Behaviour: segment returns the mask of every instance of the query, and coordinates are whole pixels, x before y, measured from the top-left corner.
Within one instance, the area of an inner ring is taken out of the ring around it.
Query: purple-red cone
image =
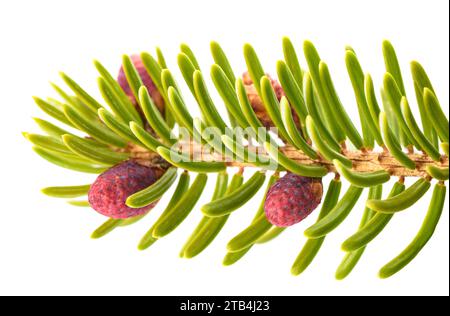
[[[91,206],[97,212],[110,218],[119,219],[124,219],[146,214],[155,206],[156,202],[142,208],[130,208],[125,203],[126,199],[133,194],[144,189],[154,183],[157,179],[157,173],[150,167],[143,166],[131,160],[129,160],[112,167],[97,177],[94,183],[92,184],[88,193],[88,199]]]
[[[147,89],[149,93],[151,98],[162,114],[164,111],[164,102],[163,98],[156,87],[144,66],[141,59],[139,55],[131,55],[130,57],[144,85]],[[122,66],[119,71],[118,77],[117,81],[124,91],[135,105],[137,104],[135,97],[129,85],[125,74]]]
[[[265,213],[268,221],[274,225],[281,227],[286,227],[291,226],[302,221],[315,210],[320,203],[322,198],[323,192],[322,180],[319,178],[314,178],[304,177],[290,173],[281,178],[271,186],[267,194],[264,206]]]

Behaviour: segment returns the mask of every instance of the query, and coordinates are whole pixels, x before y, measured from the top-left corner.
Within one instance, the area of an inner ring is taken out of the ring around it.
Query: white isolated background
[[[302,231],[315,221],[316,213],[269,244],[255,247],[241,262],[229,268],[221,265],[227,241],[248,224],[261,199],[260,194],[233,215],[223,231],[210,248],[193,260],[178,259],[178,252],[201,216],[199,206],[208,200],[214,186],[214,176],[210,178],[205,194],[189,218],[171,235],[158,242],[146,252],[136,251],[137,242],[155,220],[170,196],[170,191],[147,218],[134,226],[117,230],[102,240],[92,241],[89,234],[105,219],[89,209],[71,207],[63,201],[43,196],[39,190],[44,186],[83,184],[92,181],[95,177],[61,169],[48,163],[33,153],[30,146],[21,135],[22,131],[39,132],[31,117],[46,117],[34,104],[31,96],[55,96],[49,85],[49,80],[59,83],[58,71],[63,70],[97,96],[96,72],[92,64],[93,58],[100,59],[114,74],[120,65],[121,55],[145,51],[153,53],[156,46],[162,47],[171,68],[181,84],[182,79],[175,63],[180,43],[187,42],[195,51],[207,78],[212,60],[209,54],[209,40],[218,40],[228,55],[236,72],[245,71],[241,47],[246,41],[253,44],[268,72],[274,74],[276,60],[282,58],[281,39],[285,34],[292,39],[300,55],[303,40],[310,39],[316,44],[323,59],[328,62],[338,91],[351,116],[357,118],[356,106],[343,59],[345,44],[353,45],[365,70],[371,72],[378,88],[384,71],[381,49],[382,39],[390,39],[397,49],[411,102],[415,104],[408,63],[415,59],[420,60],[429,73],[442,104],[448,105],[449,67],[449,1],[262,1],[46,1],[19,1],[0,2],[0,67],[2,155],[0,225],[0,294],[5,295],[449,295],[449,215],[445,210],[434,238],[410,266],[393,278],[381,281],[377,277],[378,269],[402,250],[415,235],[425,214],[431,193],[409,210],[395,217],[387,229],[368,248],[359,265],[347,280],[339,282],[334,279],[334,272],[343,256],[339,245],[357,228],[363,207],[363,198],[345,223],[329,236],[314,263],[301,277],[292,277],[289,272],[291,265],[305,241]],[[191,110],[198,113],[188,89],[183,85]]]

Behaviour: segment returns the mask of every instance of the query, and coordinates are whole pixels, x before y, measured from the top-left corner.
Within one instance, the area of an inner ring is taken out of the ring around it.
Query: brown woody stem
[[[404,167],[387,151],[378,152],[365,150],[366,151],[354,151],[346,150],[341,153],[353,162],[353,170],[360,172],[371,172],[379,170],[385,170],[393,176],[402,177],[415,177],[426,176],[426,166],[433,165],[441,167],[449,167],[449,160],[447,156],[442,156],[441,161],[437,162],[433,161],[429,156],[421,153],[408,153],[409,158],[416,163],[416,169],[412,170]],[[331,162],[321,158],[313,160],[302,152],[291,146],[285,146],[279,148],[281,152],[291,159],[301,164],[308,165],[322,165],[328,168],[330,172],[335,172],[335,168]],[[191,155],[202,152],[202,160],[207,161],[225,161],[228,166],[233,167],[252,167],[252,163],[245,163],[237,161],[230,161],[216,154],[204,153],[200,144],[194,143],[179,145],[185,149],[188,148]],[[163,160],[157,154],[136,146],[130,146],[129,149],[132,158],[144,164],[156,164]],[[259,147],[248,150],[258,151],[263,150]]]

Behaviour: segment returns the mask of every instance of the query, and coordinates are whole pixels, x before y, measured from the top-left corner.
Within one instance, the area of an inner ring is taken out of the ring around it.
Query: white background
[[[272,243],[256,247],[241,262],[231,267],[221,267],[227,241],[246,226],[258,205],[259,195],[233,216],[220,236],[206,252],[191,261],[178,259],[178,251],[200,217],[198,206],[178,230],[142,254],[136,250],[137,242],[162,210],[160,205],[141,223],[115,232],[99,242],[90,240],[89,235],[104,219],[92,211],[69,206],[65,202],[46,197],[39,193],[40,188],[51,185],[85,184],[93,180],[92,176],[69,171],[53,166],[36,156],[20,131],[38,131],[31,117],[45,117],[32,102],[31,95],[56,96],[48,84],[49,80],[61,83],[57,71],[64,70],[96,96],[96,72],[91,62],[95,57],[116,73],[122,54],[153,50],[158,44],[165,52],[170,67],[182,81],[175,62],[179,43],[188,42],[197,54],[205,73],[213,61],[209,54],[209,40],[218,40],[229,56],[236,72],[243,72],[242,44],[253,43],[267,71],[274,73],[275,63],[281,56],[281,37],[289,35],[300,53],[303,40],[309,39],[315,42],[324,60],[328,62],[341,97],[351,115],[356,118],[356,107],[344,63],[344,46],[349,43],[356,49],[365,70],[372,73],[378,87],[384,70],[380,44],[384,38],[390,39],[396,47],[403,70],[410,99],[414,101],[408,63],[414,59],[421,61],[429,73],[442,103],[448,105],[449,67],[449,24],[448,1],[205,1],[2,1],[0,5],[0,69],[2,149],[0,237],[0,294],[87,295],[449,295],[449,218],[446,210],[433,239],[413,264],[392,279],[382,281],[377,278],[377,270],[406,246],[420,226],[426,210],[430,194],[408,211],[396,217],[384,233],[371,245],[352,275],[344,282],[335,281],[334,272],[342,257],[339,244],[357,228],[363,205],[362,200],[347,221],[328,238],[315,262],[302,277],[290,276],[290,267],[304,241],[302,231],[316,219],[314,215],[303,223],[292,228]],[[214,184],[212,176],[207,191],[199,205],[208,200]],[[197,107],[191,102],[194,113]]]

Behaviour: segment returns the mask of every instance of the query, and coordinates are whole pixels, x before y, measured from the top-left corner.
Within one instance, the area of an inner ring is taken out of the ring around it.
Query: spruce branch
[[[345,60],[350,84],[354,91],[358,117],[349,115],[335,88],[330,68],[321,58],[313,43],[307,41],[302,45],[308,68],[301,66],[292,42],[284,37],[282,46],[284,59],[276,62],[277,80],[266,73],[255,49],[249,44],[244,45],[244,58],[248,70],[241,76],[236,75],[223,49],[214,41],[210,47],[214,63],[211,67],[210,76],[228,115],[228,120],[220,115],[216,101],[208,89],[208,79],[192,49],[186,44],[181,45],[177,61],[185,83],[200,111],[200,117],[193,117],[191,107],[167,65],[161,49],[156,48],[156,58],[145,52],[139,55],[124,56],[117,81],[98,60],[93,63],[99,73],[98,87],[104,100],[98,101],[73,79],[64,73],[60,74],[71,92],[51,83],[62,100],[33,98],[42,111],[66,126],[62,128],[50,122],[35,117],[36,122],[46,135],[22,133],[34,146],[34,151],[44,159],[58,166],[78,172],[101,174],[92,185],[54,186],[43,189],[44,194],[58,198],[72,198],[88,195],[87,200],[67,200],[73,206],[89,206],[110,218],[91,234],[93,238],[100,238],[116,229],[129,226],[141,220],[178,179],[178,183],[170,201],[161,216],[143,237],[137,248],[143,251],[179,226],[194,208],[206,185],[209,173],[217,173],[215,190],[210,203],[202,207],[203,217],[180,252],[180,257],[193,258],[206,249],[221,231],[231,214],[250,200],[264,184],[267,174],[271,173],[264,197],[251,223],[229,242],[223,265],[231,265],[240,260],[255,246],[266,243],[280,235],[287,227],[302,220],[318,206],[323,195],[321,177],[329,173],[335,174],[328,187],[317,222],[305,231],[308,241],[292,267],[292,274],[299,275],[311,264],[321,247],[325,237],[347,218],[365,189],[369,191],[360,228],[342,246],[347,253],[336,274],[338,280],[348,276],[364,253],[365,247],[384,230],[392,218],[423,198],[434,182],[434,189],[427,215],[417,236],[403,252],[381,270],[380,276],[384,278],[395,274],[413,260],[430,239],[439,221],[446,198],[446,183],[449,177],[449,122],[429,78],[422,65],[415,61],[410,64],[420,118],[415,116],[412,103],[407,97],[401,70],[395,50],[390,42],[383,41],[383,53],[386,69],[382,82],[381,99],[379,104],[374,81],[364,70],[353,47],[346,46]],[[275,207],[266,209],[270,191],[282,183],[286,185],[275,198]],[[382,188],[393,176],[398,178],[387,198],[382,200]],[[341,196],[341,178],[351,183],[347,192]],[[228,181],[228,167],[239,167],[239,171]],[[249,180],[244,180],[244,169],[256,169]],[[416,177],[414,184],[407,187],[407,177]],[[190,172],[198,173],[191,184]],[[310,201],[314,207],[303,208]],[[269,133],[275,127],[279,133]],[[359,119],[361,130],[355,123]]]

